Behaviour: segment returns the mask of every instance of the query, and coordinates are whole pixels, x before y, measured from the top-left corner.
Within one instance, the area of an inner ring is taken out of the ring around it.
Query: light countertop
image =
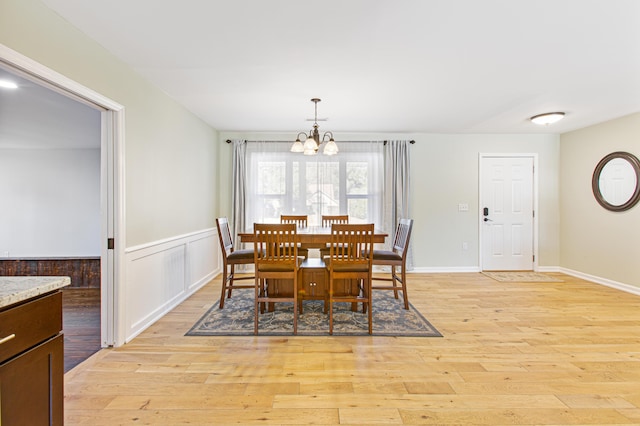
[[[27,277],[17,276],[0,276],[0,309],[12,305],[39,295],[56,290],[69,285],[71,281],[70,277],[60,276],[31,276]]]

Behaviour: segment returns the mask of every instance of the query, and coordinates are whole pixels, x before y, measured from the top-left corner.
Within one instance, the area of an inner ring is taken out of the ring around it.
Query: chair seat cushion
[[[231,253],[227,256],[228,261],[235,260],[248,260],[246,259],[252,260],[254,257],[254,250],[252,249],[245,249],[241,250],[237,250]]]
[[[365,272],[369,270],[368,263],[356,264],[351,263],[347,264],[342,264],[342,262],[335,262],[333,269],[336,272]],[[323,258],[326,265],[327,270],[330,270],[331,264],[330,266],[331,260],[329,256]]]
[[[294,261],[276,261],[270,262],[259,263],[258,267],[258,271],[263,272],[282,272],[293,271],[295,267]],[[304,257],[298,256],[297,261],[299,267],[305,259]]]
[[[374,250],[373,253],[373,261],[379,260],[390,261],[398,261],[398,262],[402,261],[402,256],[395,252],[387,250]]]

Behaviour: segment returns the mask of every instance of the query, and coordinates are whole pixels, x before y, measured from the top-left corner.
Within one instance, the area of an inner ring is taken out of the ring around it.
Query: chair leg
[[[409,310],[408,294],[407,293],[406,278],[405,269],[403,265],[401,274],[402,280],[402,292],[404,300],[404,309]]]
[[[294,297],[293,306],[293,334],[297,336],[297,328],[298,308],[297,287],[298,283],[297,282],[297,278],[294,277],[293,290],[293,299]]]
[[[329,334],[332,335],[333,333],[333,302],[332,297],[334,289],[333,288],[333,282],[332,277],[330,277],[329,294],[328,305],[329,303]]]
[[[368,331],[370,336],[372,333],[372,280],[371,275],[365,284],[366,285],[368,310],[368,324],[369,328]]]
[[[367,291],[366,286],[367,284],[365,280],[361,280],[360,290],[363,297],[367,297]],[[370,310],[370,306],[365,302],[362,302],[362,312],[363,314],[367,313],[367,310],[371,311]]]
[[[227,274],[227,266],[226,262],[223,262],[223,270],[221,280],[221,295],[219,305],[219,309],[223,309],[226,295],[227,282],[229,278]]]
[[[260,292],[259,290],[260,286],[260,280],[256,275],[255,282],[255,287],[254,308],[254,335],[258,335],[258,328],[259,304],[258,300]]]
[[[396,281],[396,272],[395,265],[392,265],[391,268],[391,275],[392,279],[391,280],[393,288],[394,295],[395,299],[398,299],[398,293]]]
[[[233,264],[230,265],[231,271],[231,273],[229,277],[230,278],[229,280],[228,287],[227,298],[231,298],[232,294],[233,286],[235,275],[235,265]]]
[[[366,303],[369,305],[368,314],[368,334],[371,335],[372,333],[372,310],[371,303],[369,302]]]

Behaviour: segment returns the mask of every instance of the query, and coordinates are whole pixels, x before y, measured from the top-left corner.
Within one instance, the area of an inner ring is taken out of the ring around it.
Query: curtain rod
[[[372,141],[342,141],[345,142],[354,142],[359,143],[370,142]],[[290,141],[266,141],[269,142],[281,142],[279,143],[292,142]],[[415,144],[415,140],[409,140],[410,144]],[[228,140],[227,138],[226,143],[230,143],[232,142],[229,138]],[[385,144],[386,144],[387,141],[386,140],[382,142]],[[248,142],[246,139],[245,142]]]

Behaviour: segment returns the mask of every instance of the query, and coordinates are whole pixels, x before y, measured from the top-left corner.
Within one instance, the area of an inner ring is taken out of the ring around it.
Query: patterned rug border
[[[552,277],[540,272],[526,271],[482,271],[481,273],[486,276],[500,282],[564,282],[563,280]]]
[[[253,336],[253,323],[254,319],[253,296],[249,300],[238,293],[252,291],[252,289],[236,289],[231,299],[226,299],[224,308],[219,310],[219,299],[198,319],[185,336]],[[366,315],[350,313],[350,304],[340,303],[334,305],[334,334],[329,336],[328,327],[328,314],[322,313],[323,301],[308,300],[303,303],[303,314],[298,317],[298,336],[304,337],[341,336],[347,337],[368,336]],[[396,314],[389,315],[384,312],[380,313],[374,301],[373,308],[373,336],[408,337],[444,337],[410,302],[408,312],[402,308],[402,299],[394,300],[392,292],[376,292],[373,296],[378,299],[378,307],[382,304],[380,298],[386,298],[391,300],[398,310]],[[292,323],[290,329],[267,330],[263,328],[264,324],[269,324],[269,318],[261,317],[259,324],[259,336],[287,336],[296,337],[292,331]],[[380,324],[387,320],[394,323],[395,317],[405,318],[411,316],[415,317],[403,322],[402,326],[415,328],[390,331],[383,329],[376,330],[376,315]],[[212,316],[222,320],[224,324],[240,324],[234,330],[214,330],[201,328]],[[326,325],[305,331],[302,317],[308,314],[312,321],[318,323],[325,320]],[[277,312],[286,315],[292,315],[292,304],[288,303],[275,304],[284,307]],[[239,317],[234,317],[233,308]],[[341,317],[348,320],[340,322]],[[251,302],[248,310],[247,301]],[[277,314],[273,313],[271,319]],[[242,306],[236,307],[236,303]]]

